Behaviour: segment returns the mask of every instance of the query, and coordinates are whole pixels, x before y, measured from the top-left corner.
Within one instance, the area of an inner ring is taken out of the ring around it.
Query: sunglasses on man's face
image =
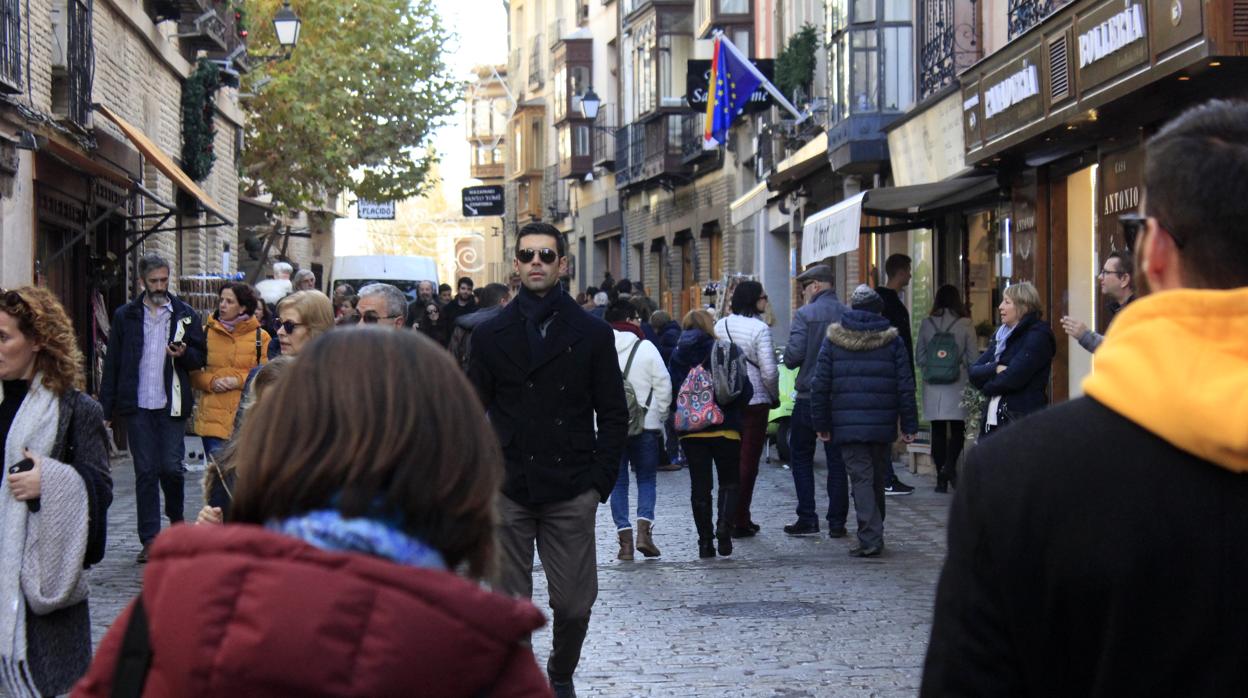
[[[557,261],[559,256],[557,251],[549,248],[543,248],[536,250],[529,248],[524,248],[517,252],[516,257],[519,262],[525,264],[531,263],[535,256],[539,258],[543,264],[551,265]]]

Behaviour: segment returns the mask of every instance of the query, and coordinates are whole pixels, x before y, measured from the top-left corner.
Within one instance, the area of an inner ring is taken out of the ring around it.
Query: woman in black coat
[[[981,434],[985,434],[1025,415],[1039,410],[1048,405],[1047,387],[1056,350],[1056,341],[1050,326],[1041,319],[1039,294],[1031,283],[1020,283],[1006,288],[999,309],[1003,324],[985,352],[969,370],[970,381],[989,401],[984,409]]]
[[[724,416],[723,423],[693,431],[682,431],[679,420],[676,427],[690,470],[692,512],[699,539],[699,558],[715,557],[717,542],[719,555],[726,556],[732,553],[731,527],[735,518],[739,473],[742,414],[754,394],[750,381],[745,377],[743,391],[731,405],[718,405]],[[677,411],[684,382],[696,365],[712,371],[712,350],[716,345],[713,317],[705,310],[694,310],[687,314],[682,324],[684,330],[669,363],[674,396],[673,413]],[[718,513],[712,529],[712,464],[719,480]],[[731,362],[741,355],[735,345],[725,343]]]

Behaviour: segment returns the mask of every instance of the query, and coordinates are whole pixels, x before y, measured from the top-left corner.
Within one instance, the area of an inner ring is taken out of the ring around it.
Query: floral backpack
[[[690,433],[702,431],[710,427],[723,424],[725,418],[724,411],[715,403],[715,389],[712,373],[700,365],[696,365],[690,371],[678,390],[674,420],[675,431],[683,433]]]

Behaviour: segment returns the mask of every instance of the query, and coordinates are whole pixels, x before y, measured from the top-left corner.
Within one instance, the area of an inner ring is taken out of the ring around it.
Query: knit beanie
[[[882,313],[884,306],[884,302],[880,295],[872,288],[866,284],[862,284],[855,288],[851,296],[851,307],[855,310],[860,310],[877,313]]]
[[[595,306],[604,307],[608,305],[609,301],[609,297],[607,293],[603,292],[600,292],[594,295],[593,301]]]

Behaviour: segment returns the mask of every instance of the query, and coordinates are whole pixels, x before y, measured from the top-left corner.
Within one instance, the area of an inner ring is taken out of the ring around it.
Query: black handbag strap
[[[262,341],[261,328],[257,326],[255,337],[256,364],[258,367],[261,363],[261,355]]]
[[[152,658],[148,622],[141,593],[136,599],[123,638],[114,674],[110,696],[114,698],[141,698]]]

